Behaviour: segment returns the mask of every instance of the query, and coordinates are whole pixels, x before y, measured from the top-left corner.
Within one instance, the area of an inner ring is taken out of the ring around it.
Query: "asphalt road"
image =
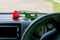
[[[28,10],[33,11],[44,12],[48,12],[46,13],[50,12],[49,13],[52,12],[53,12],[53,5],[50,3],[46,2],[43,0],[0,0],[0,12],[11,12],[15,10]]]

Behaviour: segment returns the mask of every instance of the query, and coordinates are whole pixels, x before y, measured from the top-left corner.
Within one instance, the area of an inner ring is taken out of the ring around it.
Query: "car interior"
[[[11,0],[13,1],[9,0],[0,0],[0,40],[60,40],[60,1],[58,0]]]

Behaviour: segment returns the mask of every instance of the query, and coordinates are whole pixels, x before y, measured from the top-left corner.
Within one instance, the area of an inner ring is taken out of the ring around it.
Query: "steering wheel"
[[[60,14],[58,13],[52,13],[54,14],[45,15],[47,16],[40,17],[34,20],[26,29],[22,36],[21,40],[41,40],[39,39],[43,36],[42,35],[54,29],[56,29],[55,24],[56,26],[55,22],[60,22]]]

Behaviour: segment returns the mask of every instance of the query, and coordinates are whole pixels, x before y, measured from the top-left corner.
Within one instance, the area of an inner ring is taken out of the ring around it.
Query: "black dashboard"
[[[21,24],[18,22],[17,22],[10,20],[9,21],[5,20],[6,21],[0,20],[0,40],[19,40],[20,37],[21,39]]]
[[[33,20],[31,20],[21,17],[17,20],[13,20],[12,18],[12,14],[10,13],[0,13],[0,40],[20,40],[22,35],[23,34],[25,30],[28,26]],[[41,14],[38,16],[43,16],[47,14]],[[23,16],[25,15],[23,14],[19,14]]]

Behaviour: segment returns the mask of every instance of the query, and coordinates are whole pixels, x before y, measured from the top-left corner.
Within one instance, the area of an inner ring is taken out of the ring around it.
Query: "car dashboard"
[[[0,40],[20,40],[22,35],[23,34],[25,30],[28,26],[33,20],[31,20],[24,18],[24,14],[20,13],[22,14],[19,14],[23,16],[18,19],[20,20],[13,20],[12,18],[12,14],[10,13],[0,13]],[[46,15],[48,14],[38,14],[42,16]],[[33,15],[33,14],[32,13],[32,15]]]

